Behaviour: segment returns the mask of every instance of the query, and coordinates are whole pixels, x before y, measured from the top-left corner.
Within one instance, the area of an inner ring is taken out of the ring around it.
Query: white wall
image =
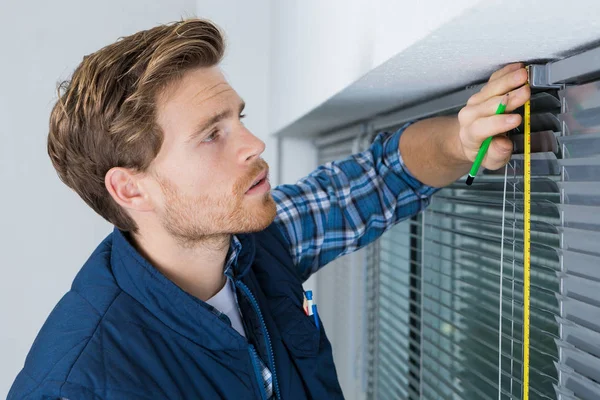
[[[400,1],[396,0],[307,0],[303,1],[274,1],[272,13],[273,34],[272,38],[271,127],[273,131],[279,130],[321,103],[397,53],[409,47],[455,17],[474,6],[479,0],[458,0],[450,2],[443,0],[430,0],[419,2],[411,0]]]
[[[61,78],[67,78],[84,56],[124,35],[165,22],[196,14],[195,0],[120,0],[86,1],[78,0],[32,1],[5,0],[0,2],[0,74],[2,78],[0,100],[0,261],[2,277],[0,283],[0,398],[5,398],[11,384],[21,367],[36,334],[55,304],[68,289],[75,275],[89,255],[111,228],[78,197],[59,181],[46,153],[46,140],[49,111],[55,99],[55,83]]]
[[[270,130],[269,125],[270,43],[271,27],[270,20],[271,0],[263,0],[224,2],[209,0],[197,0],[197,17],[210,19],[222,28],[225,32],[227,44],[226,54],[221,66],[227,78],[232,86],[247,103],[245,125],[258,137],[265,142],[266,148],[263,157],[269,164],[271,168],[270,173],[272,182],[278,182],[276,163],[276,153],[277,145],[275,139],[269,134]]]

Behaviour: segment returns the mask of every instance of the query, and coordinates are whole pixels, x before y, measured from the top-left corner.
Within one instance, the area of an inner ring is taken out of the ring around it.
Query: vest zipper
[[[246,285],[240,281],[235,281],[236,286],[238,286],[246,295],[250,300],[260,320],[261,326],[263,333],[266,342],[269,360],[268,359],[270,369],[272,374],[273,384],[274,389],[277,399],[281,399],[278,383],[276,375],[275,365],[272,346],[269,334],[266,327],[263,317],[257,302],[254,296]]]
[[[256,377],[259,383],[259,388],[262,400],[267,400],[264,380],[262,377],[262,372],[259,367],[258,360],[258,355],[253,345],[250,344],[249,347],[251,359],[255,372]]]

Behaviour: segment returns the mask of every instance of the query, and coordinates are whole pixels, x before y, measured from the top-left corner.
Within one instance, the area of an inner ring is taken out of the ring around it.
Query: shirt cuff
[[[399,144],[400,138],[407,128],[417,121],[412,121],[405,124],[394,133],[384,139],[383,148],[383,162],[401,177],[415,192],[421,199],[427,199],[441,189],[424,184],[415,177],[410,172],[406,167],[400,153]],[[380,135],[384,135],[387,133],[383,133]]]

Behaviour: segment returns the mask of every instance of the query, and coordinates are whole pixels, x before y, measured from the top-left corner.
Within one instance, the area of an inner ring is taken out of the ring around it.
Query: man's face
[[[253,135],[242,123],[240,117],[244,104],[238,95],[226,81],[218,67],[194,69],[186,73],[182,79],[167,90],[157,103],[157,120],[164,133],[164,141],[159,153],[151,164],[149,176],[151,181],[150,192],[156,206],[156,213],[166,231],[182,242],[192,245],[204,237],[228,233],[238,233],[262,230],[273,221],[276,210],[267,176],[269,166],[259,157],[264,150],[264,143]]]

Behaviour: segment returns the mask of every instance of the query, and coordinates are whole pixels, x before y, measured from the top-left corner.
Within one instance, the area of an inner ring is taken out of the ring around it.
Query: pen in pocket
[[[313,296],[312,290],[308,290],[305,292],[305,296],[307,301],[307,309],[308,315],[313,317],[317,329],[320,329],[317,306],[314,301]]]

